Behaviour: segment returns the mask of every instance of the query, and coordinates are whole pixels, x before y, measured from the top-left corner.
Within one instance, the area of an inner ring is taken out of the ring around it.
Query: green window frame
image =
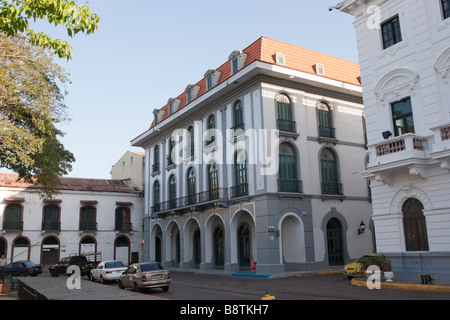
[[[295,123],[293,120],[293,116],[292,105],[289,97],[285,94],[282,93],[278,95],[276,102],[277,104],[277,126],[280,131],[291,132],[296,132]]]
[[[342,194],[342,186],[339,180],[338,166],[336,157],[333,151],[328,148],[324,148],[321,152],[320,156],[321,176],[322,194],[334,194],[338,195]]]
[[[279,168],[278,175],[279,173],[278,187],[280,192],[300,192],[300,182],[298,178],[298,165],[296,153],[293,147],[290,143],[284,142],[279,145]]]

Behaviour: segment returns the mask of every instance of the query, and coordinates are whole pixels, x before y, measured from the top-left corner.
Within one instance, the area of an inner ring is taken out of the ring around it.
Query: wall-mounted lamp
[[[384,131],[386,132],[382,132],[382,135],[384,139],[387,139],[391,137],[392,135],[393,134],[389,131]]]
[[[365,225],[363,221],[361,219],[361,222],[358,228],[358,235],[360,235],[364,233],[365,231],[366,226]]]

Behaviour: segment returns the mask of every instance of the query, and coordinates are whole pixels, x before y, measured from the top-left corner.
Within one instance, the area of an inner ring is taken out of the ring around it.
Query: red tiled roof
[[[98,179],[77,178],[63,177],[60,180],[60,184],[59,189],[62,190],[85,191],[104,192],[138,193],[140,190],[135,186],[128,179],[120,180]],[[33,185],[22,180],[17,181],[19,175],[8,173],[0,173],[0,187],[6,187],[32,189],[37,187]]]
[[[334,80],[358,86],[361,86],[360,79],[360,71],[359,64],[293,45],[265,37],[261,37],[242,51],[247,54],[246,62],[244,68],[255,61],[260,61],[272,64],[276,64],[275,59],[275,54],[281,52],[285,57],[285,67],[294,70],[316,75],[315,66],[318,62],[323,65],[325,70],[325,75],[322,77]],[[222,72],[218,84],[222,83],[230,77],[231,69],[231,63],[228,61],[215,70]],[[199,80],[195,85],[200,87],[197,98],[206,93],[206,79]],[[186,91],[175,98],[181,100],[178,110],[184,108],[187,104]],[[168,104],[167,104],[160,109],[164,111],[163,121],[169,117]],[[155,125],[153,122],[151,128]]]

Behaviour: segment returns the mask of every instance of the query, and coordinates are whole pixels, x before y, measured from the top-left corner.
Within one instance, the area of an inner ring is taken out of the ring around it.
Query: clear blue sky
[[[60,29],[45,24],[41,30],[68,41],[74,49],[72,61],[57,61],[69,73],[72,83],[66,87],[70,94],[66,99],[72,121],[60,128],[67,134],[62,140],[67,149],[74,153],[77,160],[69,176],[91,178],[110,178],[111,165],[115,164],[127,150],[144,151],[130,146],[130,141],[149,128],[153,118],[152,110],[164,106],[169,98],[179,95],[188,84],[197,82],[202,78],[206,70],[215,68],[226,62],[231,51],[243,49],[260,37],[264,36],[307,48],[352,61],[358,62],[355,34],[352,23],[353,18],[341,12],[329,12],[328,8],[337,4],[341,0],[226,0],[168,0],[164,1],[142,0],[78,0],[78,4],[87,4],[101,19],[99,30],[95,35],[78,35],[74,38],[67,38]]]

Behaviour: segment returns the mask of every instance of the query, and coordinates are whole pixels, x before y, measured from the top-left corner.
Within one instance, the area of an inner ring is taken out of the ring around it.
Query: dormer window
[[[205,73],[204,77],[206,80],[207,90],[209,90],[211,89],[218,84],[220,78],[221,72],[219,71],[210,69]]]
[[[325,70],[323,65],[319,63],[318,62],[315,66],[315,70],[317,75],[324,76],[325,74]]]
[[[199,86],[193,85],[191,84],[187,86],[185,90],[187,98],[187,103],[189,103],[196,99],[198,95],[200,88]]]
[[[165,111],[161,109],[156,109],[153,111],[154,117],[154,121],[155,125],[159,123],[161,120],[162,122],[163,116],[164,118]]]
[[[279,52],[275,54],[275,60],[276,64],[283,66],[285,66],[285,57],[283,53]]]
[[[228,58],[231,64],[231,73],[229,74],[233,74],[235,73],[244,67],[246,61],[247,55],[247,54],[241,51],[236,51],[233,51]]]
[[[170,98],[167,103],[168,104],[169,114],[170,115],[177,111],[180,105],[181,101],[182,100],[178,99]]]

